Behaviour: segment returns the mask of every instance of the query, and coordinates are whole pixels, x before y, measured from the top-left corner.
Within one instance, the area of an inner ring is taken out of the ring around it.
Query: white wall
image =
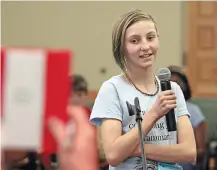
[[[24,46],[62,48],[70,48],[74,53],[74,64],[72,68],[73,72],[82,74],[87,78],[91,89],[99,88],[102,82],[115,74],[119,74],[120,70],[116,65],[113,59],[111,49],[111,32],[113,24],[121,14],[131,9],[139,8],[153,15],[157,23],[158,28],[160,32],[160,39],[161,45],[158,57],[154,69],[172,64],[182,65],[183,36],[182,25],[183,20],[182,15],[183,7],[182,2],[175,2],[170,1],[166,2],[150,2],[146,1],[134,2],[77,2],[69,1],[61,2],[2,2],[2,44],[5,46]],[[103,76],[99,70],[103,67],[107,68],[107,73]]]

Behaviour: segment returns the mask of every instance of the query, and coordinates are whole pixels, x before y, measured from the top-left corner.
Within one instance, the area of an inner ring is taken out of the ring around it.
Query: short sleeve
[[[187,109],[186,102],[182,91],[180,87],[176,82],[175,84],[175,93],[177,100],[177,104],[176,113],[177,117],[183,116],[184,115],[188,115],[190,118],[190,115]]]
[[[117,91],[114,85],[115,84],[113,84],[109,82],[104,82],[101,87],[97,96],[93,107],[92,112],[90,116],[90,122],[95,125],[100,126],[102,122],[102,119],[110,118],[113,119],[117,119],[121,121],[122,121],[122,113],[121,109],[120,102]]]
[[[205,121],[205,118],[202,112],[198,106],[197,105],[193,105],[193,103],[190,108],[188,107],[190,114],[191,112],[191,116],[190,120],[192,124],[192,126],[196,128],[200,123]]]

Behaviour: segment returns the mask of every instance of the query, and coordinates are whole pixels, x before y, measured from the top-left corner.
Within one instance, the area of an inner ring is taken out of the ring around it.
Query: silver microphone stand
[[[141,110],[138,97],[136,97],[134,101],[135,107],[136,117],[136,121],[138,125],[138,128],[140,140],[140,145],[142,160],[143,166],[143,170],[147,170],[147,162],[144,149],[144,137],[142,133],[142,129],[141,125],[142,119],[143,121],[141,114]]]
[[[142,132],[141,123],[142,122],[141,111],[138,97],[137,96],[134,100],[134,102],[135,106],[130,104],[129,102],[126,102],[129,114],[131,116],[135,115],[136,121],[138,125],[138,129],[140,140],[140,145],[142,160],[143,170],[147,170],[147,162],[144,150],[144,144],[143,142],[144,140]]]

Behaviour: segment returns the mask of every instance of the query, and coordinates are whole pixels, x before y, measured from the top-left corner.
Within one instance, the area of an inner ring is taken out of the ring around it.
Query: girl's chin
[[[142,63],[141,63],[138,65],[142,68],[147,68],[152,67],[153,63],[154,62],[150,60],[150,61]]]

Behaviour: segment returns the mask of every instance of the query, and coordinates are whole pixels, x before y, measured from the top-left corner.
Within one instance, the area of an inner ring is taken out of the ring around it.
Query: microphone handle
[[[166,115],[166,120],[168,131],[168,132],[175,131],[177,130],[175,116],[174,109],[170,110]],[[160,82],[161,86],[161,89],[162,91],[171,90],[171,86],[170,81],[162,81]]]
[[[169,112],[166,116],[166,120],[168,131],[168,132],[175,131],[177,130],[175,117],[174,110],[173,110],[169,111]]]

